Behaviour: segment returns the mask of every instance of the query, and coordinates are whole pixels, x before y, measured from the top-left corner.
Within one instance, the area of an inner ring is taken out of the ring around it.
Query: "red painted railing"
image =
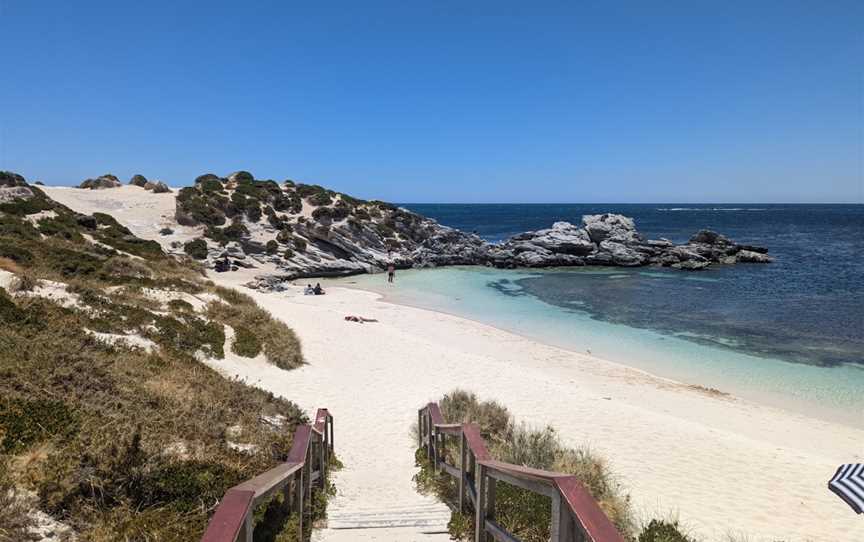
[[[474,424],[446,424],[436,403],[430,403],[418,411],[418,446],[425,450],[436,471],[448,473],[458,480],[458,503],[453,503],[459,511],[466,511],[468,498],[472,502],[475,512],[475,542],[484,542],[489,540],[519,542],[516,537],[495,521],[495,503],[496,483],[500,481],[549,497],[552,503],[551,526],[551,542],[624,542],[623,538],[590,494],[575,476],[519,466],[494,460],[490,456],[478,426]],[[459,438],[460,466],[447,463],[445,451],[448,438]]]
[[[299,539],[303,540],[303,523],[309,515],[313,489],[322,490],[325,484],[327,469],[333,450],[333,418],[326,409],[318,409],[313,425],[301,425],[296,428],[293,438],[292,447],[285,462],[263,473],[228,490],[214,513],[200,542],[252,542],[254,527],[253,516],[256,508],[270,499],[280,491],[284,492],[284,505],[289,513],[299,513]]]

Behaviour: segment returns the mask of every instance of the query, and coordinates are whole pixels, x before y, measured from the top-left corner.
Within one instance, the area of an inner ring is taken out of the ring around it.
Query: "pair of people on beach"
[[[316,283],[316,286],[313,288],[311,284],[307,284],[307,286],[304,291],[304,295],[323,295],[325,292],[321,286],[320,283]]]

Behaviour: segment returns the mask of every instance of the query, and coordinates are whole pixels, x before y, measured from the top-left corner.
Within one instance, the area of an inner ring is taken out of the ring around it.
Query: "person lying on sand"
[[[345,321],[349,321],[361,323],[372,322],[378,322],[378,320],[376,319],[371,319],[359,316],[349,315],[344,317]]]

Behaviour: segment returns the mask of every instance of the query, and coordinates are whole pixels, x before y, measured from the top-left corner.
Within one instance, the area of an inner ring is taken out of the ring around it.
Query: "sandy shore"
[[[261,363],[216,362],[217,368],[298,402],[307,411],[326,405],[336,416],[336,443],[346,467],[337,480],[340,494],[332,506],[337,517],[358,509],[371,512],[398,506],[430,506],[429,500],[415,495],[411,483],[413,446],[408,432],[420,404],[460,386],[506,404],[518,419],[537,425],[553,424],[567,444],[587,444],[606,457],[630,492],[638,514],[643,518],[677,516],[695,534],[710,540],[722,540],[728,534],[747,534],[750,540],[810,540],[857,541],[864,539],[864,523],[825,487],[837,464],[864,459],[864,431],[725,396],[717,396],[614,363],[548,346],[459,317],[382,302],[377,294],[342,288],[330,288],[326,297],[303,297],[297,288],[279,294],[252,293],[256,300],[299,332],[309,365],[289,373]],[[357,540],[359,531],[326,531],[318,536],[326,540]],[[214,275],[216,281],[237,286],[249,277],[234,275]],[[366,539],[412,540],[397,529]],[[358,324],[342,320],[350,313],[380,320],[376,323]]]

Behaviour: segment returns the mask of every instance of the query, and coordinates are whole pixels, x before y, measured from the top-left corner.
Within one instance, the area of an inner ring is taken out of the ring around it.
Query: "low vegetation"
[[[514,464],[570,474],[578,478],[628,542],[697,542],[684,533],[677,521],[655,519],[639,527],[628,496],[602,457],[585,447],[571,448],[562,444],[554,428],[548,426],[539,429],[516,423],[506,406],[493,401],[481,401],[472,393],[456,389],[438,401],[445,423],[476,423],[494,459]],[[547,542],[551,534],[551,502],[549,498],[499,481],[496,494],[496,520],[524,542]],[[424,449],[419,448],[415,459],[420,470],[413,479],[419,492],[434,495],[445,502],[456,502],[458,489],[453,478],[445,473],[437,474],[428,459]],[[454,512],[447,526],[454,540],[474,540],[473,510],[466,513]],[[447,451],[449,464],[459,464],[458,447],[449,447]]]
[[[193,260],[179,261],[163,253],[159,245],[139,239],[108,215],[80,215],[51,200],[36,188],[28,185],[34,196],[0,204],[0,273],[9,289],[0,288],[0,540],[28,540],[36,508],[68,526],[83,541],[141,540],[186,541],[199,538],[218,499],[228,488],[283,461],[291,445],[294,426],[309,421],[293,403],[219,375],[200,360],[225,356],[226,324],[234,328],[233,350],[240,356],[263,352],[268,360],[284,368],[296,367],[304,361],[295,333],[261,309],[247,296],[208,283]],[[264,417],[281,420],[281,428],[261,421]],[[39,291],[51,284],[51,298]]]

